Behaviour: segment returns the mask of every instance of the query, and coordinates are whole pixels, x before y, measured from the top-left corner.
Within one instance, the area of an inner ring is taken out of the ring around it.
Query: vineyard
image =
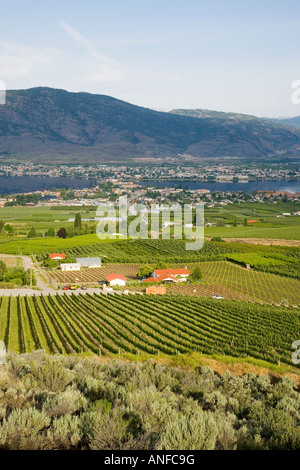
[[[48,353],[58,353],[62,354],[88,352],[105,355],[118,354],[123,352],[156,354],[163,353],[172,355],[194,351],[209,354],[219,354],[235,356],[249,356],[275,363],[279,361],[290,363],[292,342],[300,336],[300,315],[296,310],[250,304],[245,302],[225,301],[221,303],[212,299],[200,299],[188,297],[167,296],[158,298],[143,296],[107,295],[85,295],[76,296],[1,297],[0,316],[0,340],[4,341],[9,350],[22,353],[42,348]]]
[[[219,262],[204,262],[200,264],[203,275],[203,280],[206,285],[212,285],[216,286],[214,294],[218,293],[218,287],[228,289],[238,295],[242,298],[254,301],[261,301],[269,303],[278,303],[286,301],[293,305],[300,305],[300,280],[289,278],[269,273],[245,269],[231,263],[224,261]],[[192,270],[193,264],[188,264],[189,269]],[[181,287],[177,285],[170,288],[177,289]]]
[[[59,283],[63,284],[65,283],[74,284],[79,283],[90,284],[94,284],[100,281],[104,281],[108,274],[116,273],[124,275],[128,280],[134,280],[139,270],[139,265],[113,264],[109,264],[99,268],[93,268],[72,272],[63,272],[59,270],[55,271],[50,271],[46,272],[46,276],[50,282],[53,278]]]
[[[216,261],[212,262],[201,262],[202,280],[200,284],[196,285],[177,285],[167,286],[172,293],[191,294],[196,290],[196,295],[203,296],[209,296],[218,294],[230,299],[261,301],[268,303],[280,303],[285,300],[292,305],[300,305],[300,281],[298,280],[269,273],[251,270],[247,270],[235,264],[224,261]],[[105,279],[106,275],[116,272],[123,275],[129,280],[136,279],[136,275],[139,270],[139,265],[125,264],[108,264],[100,268],[96,268],[73,272],[50,271],[46,272],[50,283],[52,279],[61,284],[79,284],[77,283],[93,284]],[[191,263],[186,263],[191,272],[195,264]],[[169,265],[172,267],[176,265]]]
[[[85,246],[77,246],[66,250],[66,254],[76,257],[101,256],[104,263],[118,262],[119,263],[149,263],[162,260],[170,262],[181,262],[207,260],[215,260],[225,258],[225,254],[232,252],[231,248],[225,243],[216,244],[207,242],[200,251],[186,250],[186,244],[185,240],[141,239],[136,240],[128,240],[104,242]],[[48,256],[48,252],[39,256],[41,257]]]

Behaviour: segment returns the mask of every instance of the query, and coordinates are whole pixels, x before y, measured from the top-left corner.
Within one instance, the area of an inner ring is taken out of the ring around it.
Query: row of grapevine
[[[63,354],[87,352],[93,354],[112,355],[124,352],[156,354],[176,354],[197,351],[204,354],[219,354],[245,357],[249,356],[275,363],[291,363],[291,343],[300,337],[300,315],[297,309],[261,305],[242,302],[199,298],[188,296],[170,295],[153,297],[149,296],[80,294],[75,295],[28,297],[0,297],[0,339],[6,343],[8,349],[17,352],[27,352],[37,349],[43,349],[49,353]]]

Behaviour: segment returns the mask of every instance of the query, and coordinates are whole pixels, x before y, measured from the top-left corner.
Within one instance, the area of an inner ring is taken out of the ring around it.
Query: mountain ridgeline
[[[136,158],[177,156],[179,154],[188,154],[200,159],[230,157],[258,159],[295,157],[300,155],[300,130],[279,123],[244,115],[198,110],[177,110],[169,112],[160,112],[130,104],[108,96],[85,93],[73,93],[58,89],[40,87],[32,89],[7,91],[6,105],[0,106],[0,156],[5,159],[22,159],[45,162],[50,161],[61,163],[86,162],[95,162],[126,161]]]

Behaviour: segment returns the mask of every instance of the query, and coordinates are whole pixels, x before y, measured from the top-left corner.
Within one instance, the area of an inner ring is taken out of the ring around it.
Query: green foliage
[[[14,200],[12,201],[7,201],[5,204],[5,206],[11,207],[12,206],[26,206],[27,203],[30,203],[37,204],[37,203],[40,199],[40,195],[38,194],[17,194],[14,198]]]
[[[201,267],[200,265],[196,265],[193,269],[189,277],[190,278],[195,281],[198,281],[202,279],[202,272]]]
[[[9,235],[13,235],[13,227],[9,224],[5,224],[4,229]]]
[[[65,239],[67,236],[67,232],[65,228],[63,227],[61,228],[57,231],[57,235],[60,239],[61,238]]]
[[[137,277],[141,278],[141,279],[150,277],[153,272],[153,268],[152,267],[148,265],[143,265],[145,266],[141,266],[141,267],[137,274]]]
[[[295,249],[289,250],[273,252],[269,250],[267,251],[259,250],[261,251],[242,253],[231,253],[226,256],[228,260],[235,262],[244,266],[248,264],[253,268],[262,271],[269,272],[295,278],[300,279],[300,255],[299,250]]]
[[[82,224],[81,215],[80,213],[76,213],[74,224],[74,228],[80,231],[82,228]]]
[[[7,267],[3,260],[0,260],[0,276],[3,277],[3,276],[7,271]]]
[[[49,237],[53,237],[55,236],[55,232],[54,228],[49,228],[46,233],[46,236]]]
[[[163,270],[161,269],[166,269],[168,268],[168,264],[167,263],[163,261],[159,261],[156,265],[154,269],[158,269]]]
[[[31,227],[31,228],[28,234],[28,238],[35,238],[37,237],[37,233],[36,232],[35,227]]]
[[[10,287],[26,285],[30,285],[30,270],[26,270],[22,267],[8,268],[1,270],[1,263],[0,266],[0,286],[2,285],[5,287]],[[32,276],[32,285],[36,285],[36,279],[33,273]]]

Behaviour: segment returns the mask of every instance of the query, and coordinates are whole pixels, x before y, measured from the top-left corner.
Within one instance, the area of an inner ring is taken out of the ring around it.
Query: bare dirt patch
[[[268,246],[272,245],[283,246],[300,247],[300,240],[275,239],[269,238],[223,238],[224,241],[229,242],[235,242],[248,244],[263,245]]]

